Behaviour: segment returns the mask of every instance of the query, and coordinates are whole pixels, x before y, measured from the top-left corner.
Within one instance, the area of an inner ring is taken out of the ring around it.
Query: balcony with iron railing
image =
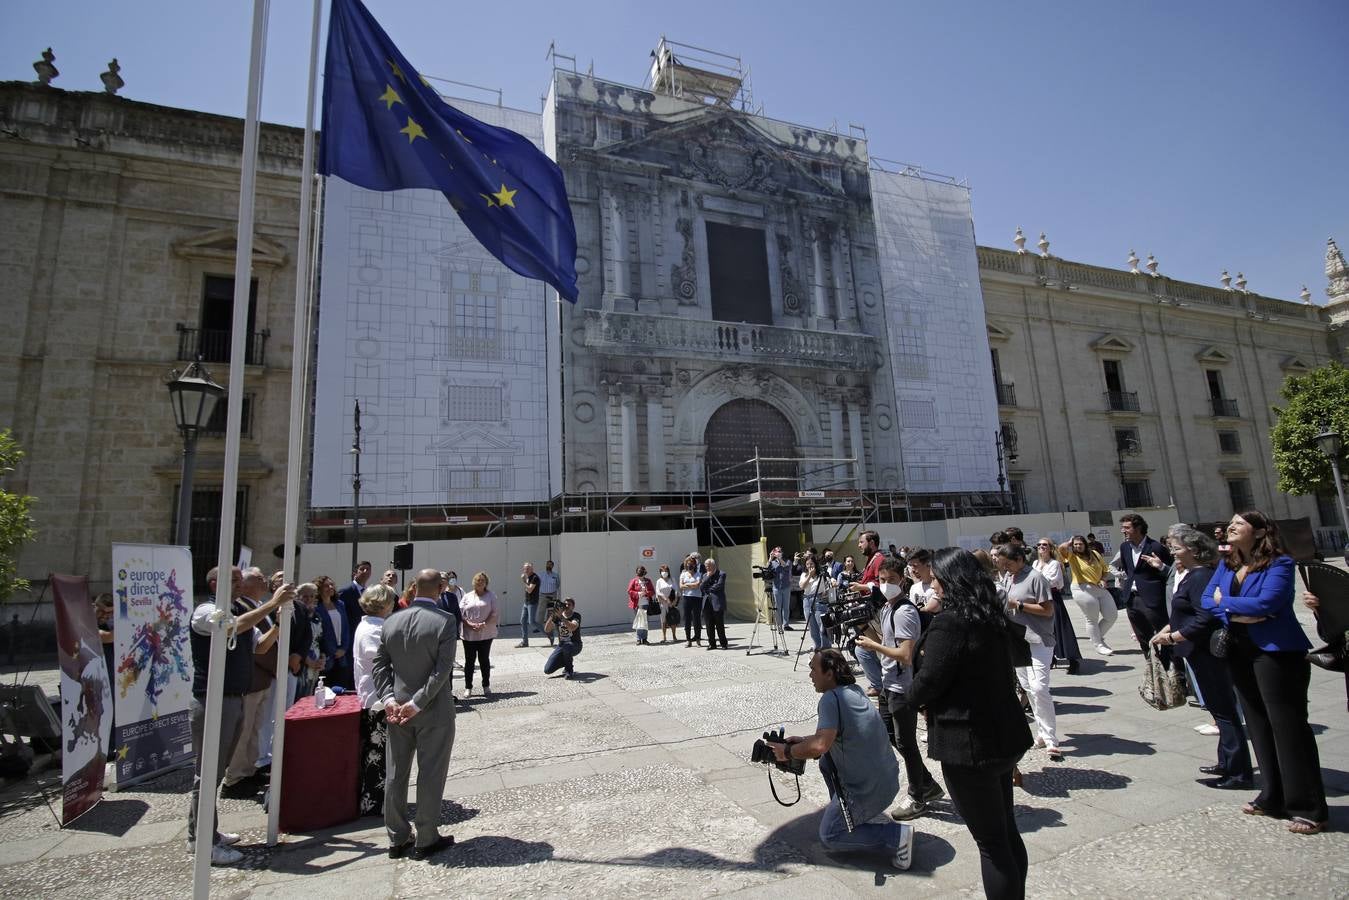
[[[1238,405],[1235,399],[1216,397],[1210,397],[1213,417],[1221,417],[1236,418],[1240,416]]]
[[[225,363],[230,362],[231,344],[231,331],[224,330],[192,328],[179,323],[176,327],[179,336],[177,359],[182,360],[200,360],[204,362]],[[245,365],[260,366],[264,364],[266,343],[270,333],[268,329],[258,332],[249,332],[246,338]]]
[[[826,332],[757,324],[723,322],[670,316],[608,311],[586,310],[585,315],[585,347],[615,354],[649,357],[653,355],[679,356],[817,368],[878,368],[880,364],[879,343],[873,336],[865,334]]]
[[[997,382],[996,385],[997,401],[999,406],[1015,407],[1017,404],[1014,384]]]
[[[1137,392],[1121,391],[1108,391],[1104,394],[1107,410],[1114,412],[1139,412],[1140,408]]]

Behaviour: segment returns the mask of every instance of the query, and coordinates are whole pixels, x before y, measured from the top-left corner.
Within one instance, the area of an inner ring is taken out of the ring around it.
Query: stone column
[[[608,240],[609,257],[605,268],[606,280],[604,292],[610,308],[631,311],[632,307],[629,282],[626,217],[624,211],[625,196],[620,185],[616,189],[607,187],[602,190],[602,220]]]
[[[811,288],[812,306],[812,315],[815,319],[817,327],[829,318],[824,268],[824,249],[821,235],[818,226],[813,223],[807,225],[806,236],[811,244],[813,271]]]
[[[621,408],[620,428],[621,436],[621,490],[632,492],[636,489],[638,435],[637,431],[636,412],[637,398],[631,394],[625,394],[620,398]]]
[[[856,459],[854,471],[858,488],[866,488],[867,484],[862,426],[860,405],[856,402],[850,402],[847,409],[848,414],[851,449]]]
[[[845,457],[846,453],[844,446],[843,398],[829,398],[830,434],[832,451],[831,455],[836,459],[841,459]],[[842,464],[835,464],[830,471],[831,488],[837,488],[839,483],[846,477],[846,467]]]
[[[831,257],[831,271],[834,294],[833,316],[836,328],[841,320],[845,322],[850,318],[847,309],[847,288],[844,269],[844,262],[841,237],[836,231],[831,237],[829,246]]]
[[[666,455],[663,428],[663,405],[659,388],[650,391],[646,396],[647,445],[649,489],[653,492],[663,492],[667,491]]]

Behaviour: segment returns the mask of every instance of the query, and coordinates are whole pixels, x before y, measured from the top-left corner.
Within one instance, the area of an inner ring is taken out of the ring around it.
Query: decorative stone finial
[[[1036,246],[1039,248],[1041,257],[1044,258],[1050,258],[1049,250],[1050,244],[1046,237],[1045,232],[1041,232]]]
[[[104,85],[106,93],[112,95],[116,95],[119,89],[123,87],[125,83],[119,74],[120,70],[120,66],[117,59],[114,58],[109,62],[107,71],[100,74],[100,78]]]
[[[1242,272],[1238,272],[1237,278],[1235,284],[1237,291],[1246,292],[1247,281]]]
[[[54,65],[55,55],[49,46],[43,51],[41,59],[33,63],[33,68],[37,72],[39,83],[45,86],[49,86],[53,79],[60,75],[59,71]]]
[[[1130,249],[1127,262],[1130,268],[1130,274],[1140,274],[1139,265],[1140,260],[1133,249]]]
[[[1312,305],[1312,298],[1311,293],[1305,284],[1303,284],[1299,295],[1304,304],[1308,305]]]
[[[1025,249],[1026,238],[1021,227],[1018,226],[1014,237],[1013,242],[1017,248],[1017,253],[1024,254],[1027,252]]]
[[[1332,303],[1349,300],[1349,264],[1346,264],[1345,257],[1338,247],[1334,238],[1329,238],[1327,245],[1325,271],[1329,283],[1326,289],[1326,293]]]
[[[1145,266],[1148,271],[1148,274],[1153,277],[1159,277],[1158,269],[1158,263],[1153,254],[1149,253],[1147,257],[1147,261]]]
[[[1224,290],[1231,290],[1231,285],[1232,279],[1227,270],[1223,270],[1220,277],[1220,282]]]

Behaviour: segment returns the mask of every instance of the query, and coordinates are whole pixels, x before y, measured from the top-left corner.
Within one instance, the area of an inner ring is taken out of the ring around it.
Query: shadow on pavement
[[[105,795],[104,799],[64,829],[69,831],[97,833],[120,837],[124,835],[139,822],[149,809],[149,804],[142,800],[127,798],[117,798]]]
[[[1106,689],[1075,685],[1061,686],[1055,686],[1051,687],[1051,694],[1056,697],[1060,696],[1089,698],[1111,696],[1112,692]]]
[[[479,835],[447,848],[426,860],[429,865],[459,868],[503,867],[542,862],[554,859],[554,847],[546,842],[533,842],[505,836]]]
[[[479,692],[474,694],[471,698],[460,696],[456,698],[456,702],[459,707],[474,707],[502,700],[507,700],[537,696],[537,691],[495,691],[488,697]]]
[[[1137,741],[1108,734],[1068,734],[1064,742],[1073,744],[1073,757],[1124,755],[1151,756],[1156,754],[1153,743]]]
[[[245,868],[265,868],[271,871],[302,875],[331,873],[374,856],[387,854],[387,845],[381,842],[353,840],[336,835],[326,835],[273,847],[262,845],[240,847],[246,858]],[[333,855],[345,851],[356,851],[346,858],[336,859]]]
[[[1074,790],[1118,790],[1127,787],[1132,781],[1130,777],[1102,770],[1061,767],[1053,767],[1035,771],[1024,771],[1022,790],[1029,795],[1042,798],[1067,798]]]
[[[1055,711],[1057,715],[1072,714],[1082,714],[1097,713],[1106,711],[1107,707],[1102,705],[1064,702],[1055,702]]]

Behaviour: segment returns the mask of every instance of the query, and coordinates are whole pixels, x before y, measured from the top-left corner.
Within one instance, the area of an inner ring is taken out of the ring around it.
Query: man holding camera
[[[944,796],[944,792],[925,767],[916,737],[917,710],[906,705],[905,697],[912,684],[912,667],[914,648],[922,629],[918,608],[902,591],[904,576],[902,560],[891,558],[884,561],[878,574],[879,587],[888,602],[882,613],[882,640],[878,642],[864,636],[858,636],[857,646],[879,654],[883,672],[883,714],[891,718],[894,744],[904,763],[907,780],[907,792],[890,815],[897,820],[905,820],[924,815],[930,803]]]
[[[867,560],[862,576],[851,588],[852,592],[871,600],[874,607],[879,605],[879,572],[882,564],[887,558],[886,554],[880,550],[880,537],[877,531],[867,530],[859,536],[857,547],[862,557]],[[883,678],[882,668],[878,654],[859,645],[854,651],[854,655],[861,666],[869,684],[866,695],[872,697],[880,697]]]
[[[785,558],[782,548],[779,546],[772,549],[768,565],[772,576],[772,592],[776,613],[777,627],[779,632],[791,629],[787,624],[789,617],[793,576],[800,573],[800,562],[801,554],[797,553],[790,561]]]
[[[778,761],[817,759],[831,796],[818,828],[821,843],[827,851],[884,852],[899,870],[908,870],[912,862],[913,830],[910,825],[891,821],[884,811],[898,792],[898,768],[878,711],[857,686],[846,656],[832,647],[814,654],[810,667],[811,682],[819,695],[817,732],[809,737],[788,736],[784,743],[770,744]]]
[[[551,675],[560,668],[564,669],[564,679],[571,680],[574,676],[573,659],[582,649],[581,627],[582,617],[575,610],[575,602],[573,598],[567,597],[560,606],[554,604],[549,608],[544,630],[551,640],[556,636],[557,643],[544,666],[544,675]]]

